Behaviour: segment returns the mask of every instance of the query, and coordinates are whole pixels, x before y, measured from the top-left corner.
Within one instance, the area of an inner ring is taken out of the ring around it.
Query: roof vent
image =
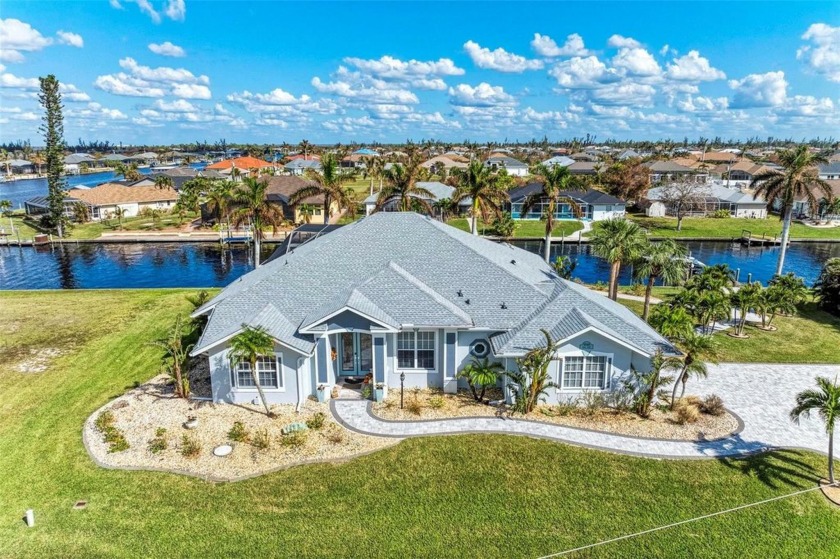
[[[511,264],[516,265],[516,261],[517,260],[513,259],[509,262],[511,262]]]
[[[463,297],[463,291],[459,289],[457,292],[458,297]]]
[[[470,299],[466,299],[465,302],[465,304],[469,305],[470,303]]]
[[[508,308],[505,302],[502,302],[501,307],[501,309],[506,309]]]

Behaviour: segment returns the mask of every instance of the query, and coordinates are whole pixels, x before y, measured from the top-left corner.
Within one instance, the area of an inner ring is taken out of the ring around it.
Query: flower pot
[[[375,402],[380,403],[384,401],[384,389],[382,388],[378,388],[374,390]]]
[[[316,392],[318,402],[322,403],[326,402],[327,397],[327,393],[326,389],[317,389]]]

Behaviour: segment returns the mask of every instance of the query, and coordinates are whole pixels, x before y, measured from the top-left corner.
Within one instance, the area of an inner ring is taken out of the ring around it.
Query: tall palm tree
[[[378,196],[374,211],[380,211],[390,204],[396,203],[400,211],[411,211],[414,206],[427,213],[432,213],[433,208],[431,202],[434,198],[434,194],[427,189],[418,185],[418,174],[420,169],[418,159],[411,158],[406,164],[394,165],[384,172],[385,184]]]
[[[840,384],[837,383],[837,378],[833,383],[826,377],[816,377],[817,389],[808,389],[798,394],[796,398],[796,405],[790,413],[791,420],[798,424],[801,417],[810,417],[810,412],[816,412],[821,418],[825,424],[829,438],[828,455],[828,464],[829,480],[830,484],[835,484],[833,462],[833,439],[835,423],[840,414]]]
[[[370,186],[369,193],[371,196],[374,192],[374,181],[382,175],[383,169],[383,162],[380,156],[372,155],[371,156],[363,157],[361,161],[365,164],[363,173],[364,177],[370,179]]]
[[[276,232],[277,227],[283,223],[283,209],[275,202],[267,199],[266,195],[268,183],[248,176],[237,189],[233,192],[231,221],[235,227],[245,224],[249,224],[253,227],[255,262],[255,267],[260,266],[260,247],[264,235],[263,227],[272,226],[272,231]]]
[[[229,206],[232,200],[235,189],[235,184],[231,181],[224,181],[220,180],[214,182],[206,193],[208,210],[216,215],[218,221],[221,222],[227,219],[228,211]]]
[[[154,177],[154,183],[157,188],[161,189],[172,188],[173,184],[171,177],[163,174],[159,174]]]
[[[308,153],[311,148],[311,145],[309,141],[305,139],[304,139],[300,142],[299,146],[304,156],[304,160],[308,160]]]
[[[322,159],[321,164],[321,171],[308,170],[306,175],[310,182],[308,186],[302,188],[290,196],[289,203],[295,205],[305,199],[314,196],[322,196],[324,200],[324,223],[329,224],[332,202],[336,202],[340,210],[349,208],[351,204],[343,185],[350,180],[351,176],[340,171],[337,158],[332,153],[326,153]]]
[[[521,215],[525,215],[534,206],[541,203],[547,204],[542,218],[545,222],[544,258],[547,264],[550,260],[550,249],[552,233],[556,218],[557,207],[562,203],[568,204],[576,216],[580,216],[580,208],[576,201],[565,193],[570,190],[579,190],[581,183],[575,182],[567,167],[559,165],[546,166],[541,164],[535,167],[537,178],[543,185],[542,190],[529,196],[524,200],[521,211]]]
[[[680,398],[684,397],[686,384],[691,376],[705,379],[708,373],[705,360],[716,363],[716,347],[712,337],[698,334],[692,330],[688,335],[682,336],[677,343],[684,355],[679,372],[674,382],[674,386],[670,405],[670,409],[673,410],[677,400],[676,395],[678,387],[682,386]]]
[[[499,216],[504,208],[505,203],[509,200],[509,195],[502,187],[497,176],[493,174],[490,168],[478,160],[473,160],[468,167],[457,175],[457,185],[451,199],[453,206],[457,207],[460,202],[467,199],[471,199],[471,212],[472,216],[471,231],[473,235],[478,235],[478,229],[477,225],[479,214],[486,223],[490,216]]]
[[[688,250],[683,246],[670,239],[655,243],[646,243],[642,251],[641,257],[634,267],[634,271],[637,279],[646,282],[645,298],[644,303],[643,320],[647,321],[649,316],[651,293],[655,282],[660,279],[667,285],[677,285],[684,280],[686,273],[686,264],[684,260]]]
[[[608,261],[610,265],[609,296],[612,300],[616,300],[621,263],[633,262],[638,259],[645,244],[644,232],[637,223],[623,218],[612,218],[600,222],[599,227],[595,228],[590,238],[592,250],[594,254]]]
[[[267,416],[272,416],[269,406],[260,383],[257,368],[257,363],[260,357],[270,357],[274,355],[274,341],[264,328],[260,327],[256,328],[244,325],[243,330],[231,339],[229,355],[234,367],[241,362],[249,363],[250,370],[261,401],[264,405]]]
[[[815,215],[818,211],[820,198],[832,199],[832,191],[830,185],[824,180],[820,179],[816,165],[828,162],[825,156],[810,152],[808,145],[801,145],[794,149],[782,151],[778,158],[783,170],[772,170],[756,175],[749,185],[755,188],[755,196],[764,196],[769,206],[779,205],[783,223],[780,254],[777,262],[776,275],[782,274],[790,231],[794,202],[799,199],[805,199]]]

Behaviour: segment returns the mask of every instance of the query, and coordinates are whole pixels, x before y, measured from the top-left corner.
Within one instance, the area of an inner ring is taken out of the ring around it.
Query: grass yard
[[[72,224],[66,236],[71,239],[94,239],[100,237],[103,232],[120,231],[153,231],[154,221],[151,217],[139,217],[128,217],[122,219],[122,228],[118,228],[118,221],[114,219],[99,221],[93,221],[82,224]],[[188,213],[179,226],[179,219],[177,215],[164,213],[156,225],[162,229],[177,228],[195,218],[198,214]],[[21,239],[32,239],[34,235],[41,232],[18,216],[13,216],[12,220],[15,227],[20,229]],[[8,224],[8,218],[0,218],[0,228]]]
[[[0,554],[4,557],[343,557],[533,557],[811,487],[824,470],[824,457],[800,451],[776,452],[744,460],[660,461],[621,456],[524,438],[489,435],[412,439],[383,451],[345,463],[304,466],[238,483],[214,485],[196,479],[167,474],[105,470],[94,465],[83,448],[80,428],[90,413],[136,382],[142,382],[158,371],[158,351],[144,343],[162,334],[176,313],[189,310],[182,290],[0,292],[0,520]],[[599,548],[585,557],[837,557],[840,552],[840,511],[829,507],[818,491]],[[15,366],[49,351],[62,351],[42,373],[20,373]],[[26,528],[21,519],[26,508],[36,509],[36,528]],[[89,503],[85,510],[71,510],[74,502],[84,499]]]
[[[751,231],[754,237],[765,235],[771,238],[781,234],[782,224],[776,215],[763,219],[735,218],[683,218],[682,231],[677,231],[677,218],[665,217],[649,217],[638,214],[627,214],[630,218],[649,231],[652,237],[687,238],[720,238],[725,239],[740,238],[743,230]],[[815,228],[806,226],[800,223],[793,223],[791,227],[791,238],[826,239],[840,239],[840,227],[826,228]]]
[[[545,234],[545,222],[538,220],[523,220],[515,222],[516,228],[514,234],[514,238],[533,237],[543,238]],[[552,231],[552,236],[557,237],[566,236],[583,229],[582,223],[575,220],[561,221],[556,223]],[[459,229],[469,232],[470,230],[467,218],[452,218],[447,221],[448,224]],[[479,223],[479,234],[486,228],[486,234],[492,235],[494,232],[489,224],[485,224]]]

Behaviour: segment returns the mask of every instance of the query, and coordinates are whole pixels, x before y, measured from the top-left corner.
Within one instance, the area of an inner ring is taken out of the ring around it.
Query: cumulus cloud
[[[575,57],[558,63],[549,70],[549,74],[557,80],[559,86],[569,89],[580,89],[597,88],[621,79],[615,70],[609,68],[595,56],[583,57]]]
[[[787,95],[787,82],[783,71],[760,74],[751,74],[740,80],[730,80],[728,83],[731,89],[735,90],[734,96],[730,105],[734,108],[779,107],[785,102]]]
[[[428,78],[464,75],[465,71],[458,67],[450,58],[441,58],[436,61],[420,61],[412,59],[405,61],[386,55],[378,59],[364,59],[353,57],[346,57],[343,61],[363,72],[370,74],[378,78],[410,82],[417,78]]]
[[[56,33],[60,43],[63,44],[79,48],[81,48],[84,46],[84,42],[82,36],[78,34],[61,30]]]
[[[100,104],[95,102],[91,102],[84,107],[67,110],[65,114],[69,118],[88,120],[124,120],[128,118],[126,114],[117,109],[112,109],[104,107]]]
[[[334,81],[324,82],[317,76],[312,78],[311,84],[319,92],[345,98],[354,99],[368,103],[401,104],[417,104],[419,100],[415,93],[400,85],[392,83],[357,72],[352,72],[342,66],[333,76]]]
[[[609,38],[607,43],[609,47],[618,48],[640,48],[641,44],[633,38],[626,37],[616,34],[614,34]]]
[[[52,39],[44,36],[29,24],[14,18],[0,19],[0,61],[17,63],[22,62],[25,58],[23,53],[39,51],[53,43]]]
[[[834,102],[829,97],[819,98],[808,96],[797,95],[788,98],[784,104],[774,110],[775,114],[790,116],[812,117],[833,115],[835,108]]]
[[[75,85],[61,82],[59,88],[63,100],[74,102],[87,102],[91,101],[90,95],[78,89]]]
[[[618,105],[649,106],[653,106],[653,98],[656,92],[655,88],[648,84],[629,82],[624,82],[607,87],[594,89],[587,92],[588,98],[597,103],[604,105]]]
[[[816,23],[811,25],[801,38],[812,43],[810,45],[806,45],[797,50],[797,59],[802,60],[815,72],[834,82],[840,82],[840,27],[835,27],[822,23]]]
[[[109,0],[109,4],[116,9],[124,9],[121,2],[134,3],[137,5],[141,12],[149,16],[154,23],[160,23],[162,20],[162,15],[152,4],[149,0]],[[167,0],[166,4],[162,7],[163,14],[171,20],[182,21],[185,19],[186,8],[184,0]]]
[[[725,72],[712,67],[708,59],[701,56],[698,51],[693,50],[681,57],[677,58],[672,62],[667,64],[667,77],[674,80],[679,80],[699,82],[700,81],[712,81],[726,78]]]
[[[457,106],[468,107],[485,107],[515,105],[515,99],[500,86],[492,86],[485,82],[483,82],[474,87],[467,84],[460,84],[455,87],[450,87],[449,91],[450,103]]]
[[[638,46],[634,47],[622,47],[612,60],[613,67],[620,70],[629,75],[640,77],[658,76],[661,72],[661,68],[653,56],[644,48]],[[633,41],[631,38],[625,41]]]
[[[538,55],[551,58],[565,56],[585,56],[589,53],[585,47],[583,39],[579,34],[575,33],[568,35],[564,44],[560,46],[549,36],[536,33],[531,43],[532,48]]]
[[[726,110],[729,106],[729,102],[728,98],[724,97],[713,98],[705,96],[697,96],[687,95],[676,102],[677,109],[683,112],[690,113],[706,113]]]
[[[522,56],[507,52],[503,48],[499,48],[492,50],[482,47],[477,43],[473,41],[467,41],[464,45],[465,50],[472,60],[474,64],[480,68],[489,69],[510,73],[519,73],[529,70],[535,70],[543,68],[543,62],[540,60],[530,60]]]
[[[38,78],[24,78],[13,75],[14,74],[3,72],[5,73],[0,74],[0,88],[7,88],[34,91],[40,89],[40,84]]]
[[[185,0],[169,0],[164,12],[166,16],[175,21],[181,21],[185,20],[186,10]]]
[[[119,60],[119,65],[129,73],[121,72],[97,77],[93,85],[99,89],[117,95],[143,97],[161,97],[168,93],[177,97],[191,99],[210,99],[212,95],[209,85],[209,77],[205,75],[196,75],[184,68],[159,67],[155,68],[138,64],[133,58],[127,57]]]
[[[186,56],[185,50],[181,47],[176,45],[169,41],[162,43],[152,43],[148,45],[149,50],[154,53],[162,56],[175,57],[182,57]]]

